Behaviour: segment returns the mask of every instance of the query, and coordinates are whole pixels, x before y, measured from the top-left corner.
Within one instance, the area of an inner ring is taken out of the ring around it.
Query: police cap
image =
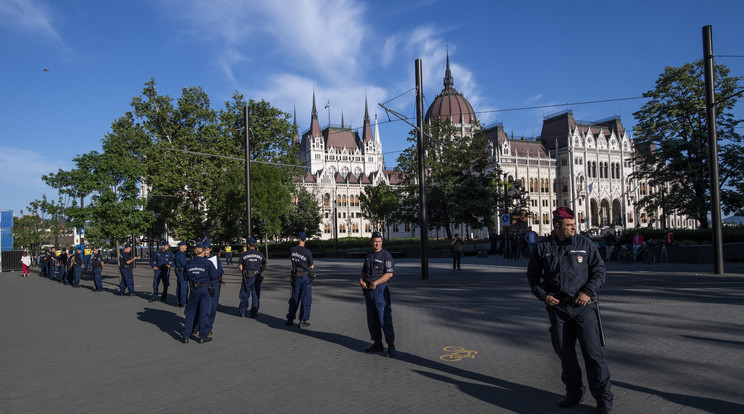
[[[299,240],[305,241],[307,238],[306,233],[304,232],[299,232],[298,237]]]
[[[251,236],[247,239],[247,243],[253,246],[257,244],[257,240],[252,236]]]
[[[379,238],[382,238],[382,236],[380,232],[374,231],[371,237],[371,239]]]
[[[179,242],[177,246],[180,247],[180,246],[184,246],[188,245],[188,243],[184,241],[180,241],[182,242]]]

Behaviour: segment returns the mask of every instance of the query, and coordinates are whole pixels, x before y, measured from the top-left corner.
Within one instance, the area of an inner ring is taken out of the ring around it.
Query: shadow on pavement
[[[739,413],[744,412],[744,405],[716,399],[660,391],[638,385],[634,385],[622,382],[613,381],[613,385],[635,391],[659,396],[671,402],[688,407],[697,409],[714,414],[722,414]]]
[[[139,320],[150,323],[158,327],[163,332],[170,335],[173,338],[180,341],[182,337],[180,331],[183,326],[183,317],[180,316],[169,310],[165,310],[150,308],[145,308],[144,310],[137,313]]]

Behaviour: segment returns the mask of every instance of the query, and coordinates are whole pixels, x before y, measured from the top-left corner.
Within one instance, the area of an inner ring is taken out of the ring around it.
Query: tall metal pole
[[[715,96],[712,33],[712,26],[708,25],[703,27],[704,71],[706,102],[707,124],[709,155],[709,166],[711,193],[711,222],[714,252],[714,274],[724,274],[722,234],[719,175],[718,162],[718,155],[716,121]]]
[[[246,199],[246,216],[245,235],[246,243],[252,232],[251,211],[251,202],[250,179],[250,133],[249,110],[248,104],[244,108],[245,141],[245,177]]]
[[[419,178],[420,227],[422,280],[429,279],[428,256],[428,228],[426,202],[425,179],[425,160],[423,98],[422,71],[422,63],[421,59],[415,59],[416,98],[417,124],[417,147]]]

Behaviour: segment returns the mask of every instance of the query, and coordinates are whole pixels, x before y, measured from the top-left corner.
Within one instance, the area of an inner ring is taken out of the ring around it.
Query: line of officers
[[[218,256],[213,252],[209,237],[203,237],[195,246],[191,260],[186,257],[187,242],[178,243],[176,253],[171,252],[168,243],[164,242],[159,250],[150,257],[150,265],[153,270],[153,284],[150,302],[166,301],[169,284],[169,273],[171,268],[175,269],[177,283],[176,290],[176,307],[185,308],[185,318],[181,341],[186,344],[194,335],[198,344],[212,341],[212,332],[219,300],[224,270]],[[395,339],[388,282],[395,272],[392,255],[382,248],[383,241],[380,233],[376,232],[371,237],[372,251],[366,255],[359,282],[365,299],[367,314],[367,324],[373,344],[363,351],[369,353],[385,352],[383,337],[388,346],[386,356],[392,357],[396,356]],[[291,289],[285,325],[294,327],[296,318],[298,328],[309,328],[312,299],[312,284],[316,277],[315,266],[312,253],[305,245],[307,237],[303,231],[297,235],[297,245],[290,248],[290,281]],[[242,276],[238,312],[240,317],[258,318],[262,277],[267,264],[265,256],[257,248],[257,240],[249,236],[245,251],[240,255],[238,266]],[[134,296],[133,267],[138,257],[131,255],[131,246],[127,244],[121,252],[119,264],[121,275],[118,295],[123,296]]]
[[[75,288],[79,288],[83,266],[86,266],[81,246],[76,249],[70,248],[69,251],[63,248],[58,251],[54,246],[49,250],[42,250],[38,260],[41,276]],[[94,276],[94,292],[103,292],[101,276],[104,260],[100,250],[96,248],[92,248],[90,252],[89,264]]]

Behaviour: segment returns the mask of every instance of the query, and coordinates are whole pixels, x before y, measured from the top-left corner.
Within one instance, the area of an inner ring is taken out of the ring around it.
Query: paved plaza
[[[588,394],[582,405],[564,409],[555,405],[563,392],[558,359],[550,344],[547,315],[543,305],[530,294],[526,278],[526,260],[513,261],[493,256],[487,258],[465,257],[462,272],[452,272],[450,259],[431,259],[429,280],[420,280],[420,259],[400,259],[391,289],[398,356],[393,359],[361,352],[370,343],[365,321],[365,308],[358,280],[362,260],[322,259],[315,261],[319,276],[314,285],[310,328],[284,327],[289,291],[289,260],[271,259],[265,274],[258,320],[237,317],[240,276],[236,265],[227,266],[212,343],[180,343],[184,309],[175,308],[175,277],[172,273],[168,303],[148,302],[153,273],[144,261],[135,270],[136,297],[114,296],[119,276],[110,264],[104,270],[104,293],[93,293],[91,275],[83,275],[83,288],[75,289],[36,276],[22,278],[19,271],[0,273],[1,311],[5,326],[0,337],[0,413],[140,413],[144,412],[279,413],[592,413],[595,401]],[[726,276],[712,276],[712,265],[664,264],[620,264],[610,261],[601,305],[615,396],[614,413],[744,413],[744,264],[726,263]]]

